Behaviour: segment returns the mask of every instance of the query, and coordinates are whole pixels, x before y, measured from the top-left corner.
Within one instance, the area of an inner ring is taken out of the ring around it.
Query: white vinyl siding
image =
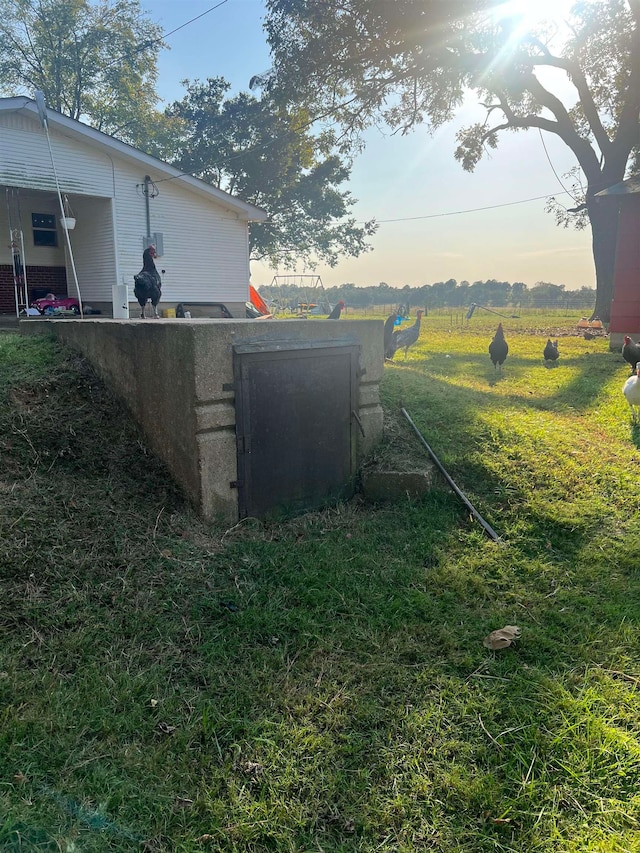
[[[111,302],[113,284],[127,284],[133,302],[133,277],[142,267],[143,240],[147,230],[146,200],[142,190],[147,173],[156,184],[160,194],[149,199],[150,231],[163,234],[163,254],[155,263],[162,276],[163,302],[244,302],[249,296],[248,217],[253,209],[218,191],[178,177],[167,180],[164,163],[154,169],[146,156],[115,143],[112,151],[107,136],[96,140],[72,129],[52,127],[50,121],[49,129],[56,171],[62,193],[68,194],[77,224],[70,237],[83,303]],[[0,186],[20,187],[26,265],[65,265],[65,236],[58,224],[58,249],[32,247],[30,212],[54,213],[58,223],[59,211],[55,181],[45,132],[31,111],[0,112]],[[71,267],[66,257],[68,293],[75,296],[75,286]],[[0,229],[7,234],[6,205],[0,206]],[[0,263],[10,263],[9,247],[0,245]]]
[[[30,116],[15,113],[8,116],[0,115],[0,184],[56,192],[56,186],[54,173],[46,135],[39,123]],[[66,136],[51,127],[49,131],[56,173],[62,191],[67,193],[104,196],[111,196],[113,192],[113,171],[110,159],[102,152],[82,144],[77,139]]]
[[[118,281],[115,263],[111,203],[109,199],[82,198],[74,200],[73,212],[77,220],[75,229],[69,233],[80,291],[83,305],[103,301],[112,302],[112,285]],[[67,262],[67,287],[69,296],[77,296],[71,265]]]
[[[249,265],[247,246],[247,224],[209,200],[198,195],[186,188],[177,179],[157,182],[158,196],[149,199],[150,231],[163,233],[163,255],[155,260],[162,277],[162,302],[197,301],[244,301],[248,299]],[[120,283],[128,284],[132,300],[133,277],[142,267],[143,239],[146,235],[146,201],[142,191],[145,174],[137,171],[129,164],[116,161],[116,221],[120,255]]]

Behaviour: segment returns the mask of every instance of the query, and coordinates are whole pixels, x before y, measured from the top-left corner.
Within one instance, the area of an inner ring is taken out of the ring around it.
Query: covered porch
[[[66,237],[62,224],[59,200],[56,192],[3,184],[0,188],[3,203],[0,207],[0,232],[8,237],[0,245],[0,315],[22,314],[33,301],[51,292],[58,296],[74,296],[84,305],[99,301],[100,295],[117,283],[117,263],[114,219],[112,199],[69,193],[62,194],[65,212],[76,221],[68,232],[78,284],[77,289]]]

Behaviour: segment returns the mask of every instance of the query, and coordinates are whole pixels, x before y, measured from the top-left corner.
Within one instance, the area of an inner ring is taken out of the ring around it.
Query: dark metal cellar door
[[[240,517],[263,517],[276,513],[292,513],[311,509],[352,494],[356,460],[356,439],[353,412],[357,405],[357,377],[359,345],[351,343],[340,345],[334,342],[320,342],[234,346],[239,507]]]

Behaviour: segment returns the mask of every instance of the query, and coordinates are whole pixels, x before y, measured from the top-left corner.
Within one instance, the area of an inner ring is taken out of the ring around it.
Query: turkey
[[[393,347],[393,334],[398,315],[394,313],[389,316],[385,322],[384,326],[383,341],[385,359],[392,359],[395,351]]]
[[[502,365],[506,359],[508,352],[508,345],[504,337],[502,323],[499,324],[493,339],[489,345],[489,352],[491,360],[494,364],[494,368],[498,368],[502,371]]]
[[[548,339],[543,352],[543,357],[546,363],[548,361],[555,362],[559,358],[558,341],[552,342],[551,339]]]
[[[622,355],[625,361],[630,365],[632,372],[635,372],[636,366],[640,361],[640,346],[632,341],[628,335],[625,335],[622,350]]]
[[[144,309],[149,300],[152,304],[155,318],[159,317],[157,307],[161,297],[161,279],[154,262],[156,251],[154,246],[149,246],[143,253],[143,268],[138,274],[134,276],[134,294],[141,307],[141,318],[145,317]]]
[[[638,413],[640,405],[640,365],[636,370],[635,374],[627,379],[622,389],[632,412],[632,418],[634,422],[638,422]]]
[[[408,348],[416,343],[419,336],[421,320],[424,311],[420,308],[416,314],[416,321],[411,327],[393,332],[387,358],[392,360],[397,350],[404,349],[404,359],[406,360]]]
[[[345,305],[344,300],[341,299],[335,306],[330,313],[326,319],[339,319],[341,315],[342,310]]]

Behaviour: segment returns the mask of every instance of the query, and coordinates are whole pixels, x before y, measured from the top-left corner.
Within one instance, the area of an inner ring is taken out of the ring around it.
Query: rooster
[[[397,350],[404,349],[404,359],[406,360],[408,348],[416,343],[419,336],[421,320],[424,311],[420,308],[416,313],[416,321],[412,326],[402,330],[396,330],[391,337],[391,343],[386,357],[390,360],[393,358]]]
[[[502,323],[499,324],[494,337],[489,345],[489,352],[491,360],[494,364],[494,368],[498,368],[502,371],[502,365],[506,359],[508,352],[508,345],[504,337]]]
[[[632,415],[633,422],[638,422],[638,412],[640,405],[640,366],[638,366],[634,375],[629,377],[626,381],[622,389],[626,399],[631,409]]]
[[[335,306],[330,313],[326,319],[339,319],[341,315],[342,310],[345,305],[344,300],[341,299]]]
[[[154,246],[149,246],[143,253],[143,268],[138,274],[134,276],[134,294],[141,307],[141,318],[145,317],[144,309],[148,301],[151,301],[154,313],[154,317],[158,318],[157,306],[161,297],[161,279],[154,262],[156,251]]]
[[[635,372],[636,366],[640,361],[640,346],[632,341],[628,335],[625,335],[622,350],[622,355],[624,359],[630,366],[632,372]]]
[[[548,339],[543,352],[543,357],[545,362],[549,361],[554,362],[559,358],[558,341],[552,342],[551,339]]]

